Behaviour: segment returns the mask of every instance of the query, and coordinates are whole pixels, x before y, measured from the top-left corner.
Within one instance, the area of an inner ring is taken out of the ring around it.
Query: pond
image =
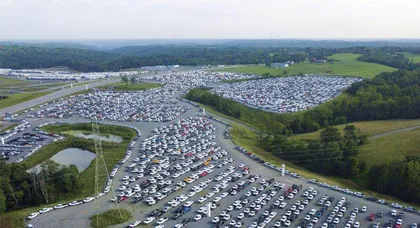
[[[87,139],[93,139],[94,135],[92,134],[77,130],[72,130],[70,131],[63,131],[62,133],[71,135],[73,136],[82,138]],[[106,134],[108,135],[101,135],[100,138],[103,141],[118,143],[124,142],[123,141],[122,137],[110,134]]]
[[[67,165],[75,164],[79,172],[81,172],[85,170],[96,156],[95,154],[89,151],[76,148],[68,148],[59,152],[52,157],[50,159],[59,164],[69,166]],[[41,168],[41,164],[38,164],[38,165],[28,170],[28,172],[33,172],[31,171],[39,172],[40,168]]]

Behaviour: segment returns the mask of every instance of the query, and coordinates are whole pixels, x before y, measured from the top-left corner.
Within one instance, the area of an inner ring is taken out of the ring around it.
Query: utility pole
[[[96,156],[95,161],[95,176],[94,199],[96,219],[96,225],[99,226],[99,219],[100,219],[98,215],[100,203],[99,199],[100,199],[99,195],[102,191],[104,184],[104,180],[106,184],[110,179],[109,174],[103,154],[100,134],[98,122],[96,116],[92,121],[92,131],[94,140],[95,152]],[[110,190],[112,197],[116,197],[112,187],[112,183],[111,182]],[[119,213],[120,219],[122,216],[120,210]]]

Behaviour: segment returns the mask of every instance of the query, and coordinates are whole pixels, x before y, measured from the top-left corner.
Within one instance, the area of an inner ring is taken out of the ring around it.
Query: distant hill
[[[92,40],[41,40],[31,41],[29,40],[0,42],[1,43],[9,44],[30,45],[49,47],[60,47],[75,48],[97,50],[109,50],[129,46],[136,46],[179,45],[183,46],[190,45],[210,45],[240,47],[251,47],[264,48],[273,47],[296,48],[303,48],[310,47],[314,48],[318,47],[323,48],[344,48],[360,46],[373,47],[395,46],[396,47],[420,47],[420,39],[399,39],[357,40],[352,40],[320,39],[316,40],[310,39],[107,39],[98,40],[97,38]]]

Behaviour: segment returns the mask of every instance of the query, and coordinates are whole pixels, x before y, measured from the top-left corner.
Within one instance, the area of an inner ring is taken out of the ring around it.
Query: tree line
[[[268,65],[275,62],[280,62],[293,61],[297,63],[314,59],[327,59],[332,54],[345,52],[352,53],[361,54],[359,61],[374,62],[398,68],[411,69],[410,67],[415,64],[411,62],[398,52],[402,50],[417,53],[418,47],[395,48],[387,47],[378,48],[360,47],[336,48],[282,48],[268,47],[264,48],[252,47],[238,47],[210,45],[166,45],[132,46],[119,48],[108,51],[101,51],[69,47],[17,45],[2,45],[0,48],[0,68],[22,69],[45,68],[60,66],[66,66],[73,70],[84,72],[90,72],[117,71],[130,68],[138,68],[143,66],[164,65],[176,65],[174,64],[195,66],[200,65],[216,65],[221,64],[225,65],[246,64],[264,64]]]
[[[321,131],[319,139],[308,142],[291,138],[280,134],[270,135],[269,134],[260,136],[258,140],[258,145],[267,151],[271,152],[276,156],[283,159],[306,167],[316,172],[332,176],[337,176],[345,178],[355,178],[366,171],[366,163],[358,161],[356,157],[359,151],[358,146],[367,143],[367,135],[359,132],[354,125],[346,125],[344,129],[344,135],[341,135],[339,129],[330,126]]]
[[[4,161],[0,161],[0,213],[7,211],[11,211],[16,209],[46,204],[64,199],[77,191],[79,186],[77,180],[79,173],[77,168],[75,165],[65,166],[60,165],[51,160],[47,160],[46,162],[42,163],[38,171],[35,171],[28,173],[25,166],[20,164],[11,165],[7,165]]]

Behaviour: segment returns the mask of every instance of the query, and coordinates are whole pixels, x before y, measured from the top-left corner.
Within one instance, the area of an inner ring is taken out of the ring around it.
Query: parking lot
[[[219,217],[219,221],[229,217],[220,227],[229,226],[235,220],[233,227],[239,223],[244,227],[252,226],[256,221],[259,226],[266,220],[265,228],[281,224],[282,228],[287,223],[287,219],[282,222],[285,215],[299,210],[299,214],[294,218],[288,216],[290,227],[296,227],[301,224],[313,209],[318,210],[310,217],[309,221],[313,221],[314,217],[320,217],[313,227],[322,227],[323,223],[328,223],[330,215],[335,209],[342,197],[346,198],[339,210],[346,204],[346,210],[342,215],[336,212],[333,218],[340,218],[336,227],[345,227],[356,207],[360,210],[354,219],[352,228],[358,221],[361,227],[372,227],[377,220],[382,228],[390,220],[397,221],[397,217],[391,216],[391,207],[354,196],[341,193],[329,188],[325,188],[301,178],[296,178],[289,175],[281,177],[280,173],[254,160],[250,157],[236,149],[235,145],[230,140],[223,138],[225,125],[210,119],[209,121],[215,128],[211,135],[217,136],[210,141],[215,143],[214,148],[221,147],[217,151],[224,150],[227,154],[217,160],[212,158],[208,164],[195,171],[191,170],[192,164],[200,164],[209,158],[207,154],[200,159],[190,164],[194,156],[182,160],[176,154],[172,155],[166,152],[162,154],[163,156],[146,159],[147,163],[152,163],[155,158],[161,158],[165,161],[161,165],[157,162],[149,167],[157,167],[150,170],[158,170],[158,167],[166,167],[166,156],[171,165],[154,174],[145,174],[140,178],[136,178],[140,174],[128,172],[127,167],[134,163],[141,165],[142,155],[154,154],[141,149],[145,141],[139,142],[133,150],[138,151],[113,178],[117,196],[127,190],[118,191],[124,182],[124,176],[135,177],[136,180],[127,185],[134,190],[136,184],[140,185],[153,176],[156,182],[147,187],[141,189],[142,199],[135,203],[137,192],[119,203],[112,202],[111,194],[104,197],[101,203],[103,210],[113,208],[115,204],[120,207],[132,210],[135,220],[117,227],[127,226],[138,220],[143,224],[150,217],[152,212],[158,210],[165,212],[151,220],[149,225],[156,226],[161,217],[169,219],[162,224],[165,227],[174,227],[177,223],[188,222],[182,227],[216,227],[215,217]],[[72,227],[76,224],[84,226],[88,224],[87,217],[93,213],[88,209],[93,207],[92,203],[81,204],[81,205],[51,212],[40,216],[30,222],[36,226],[54,227],[53,223],[62,227]],[[163,195],[166,187],[175,190],[152,205],[148,205],[146,200],[159,192]],[[143,132],[142,140],[155,136],[154,129],[168,124],[162,123],[149,123],[148,127],[149,133]],[[418,222],[418,215],[405,212],[403,219],[404,228],[414,222]],[[176,172],[166,177],[161,173],[174,168],[177,164],[183,166],[182,173],[177,178],[172,177]],[[290,200],[283,193],[294,185],[302,185],[302,189]],[[255,195],[251,190],[260,188],[262,179],[267,181],[274,177],[273,182]],[[311,192],[317,192],[313,199],[305,203],[305,193],[310,187],[314,188]],[[177,219],[173,219],[177,211],[185,205],[191,204],[189,209]],[[209,202],[214,202],[213,207],[218,204],[211,212],[211,217],[207,217],[204,207]],[[332,204],[320,214],[324,205],[329,203],[325,199],[323,205],[317,204],[326,195]],[[198,179],[190,183],[184,183],[185,177],[190,177],[195,173],[199,175]],[[240,186],[244,181],[246,186],[235,194],[230,193],[235,186]],[[220,173],[228,173],[234,171],[218,181],[214,181]],[[230,158],[234,160],[218,168],[217,164]],[[157,190],[160,183],[166,185],[156,192],[152,190],[155,183]],[[270,219],[261,217],[266,211],[274,217]],[[202,174],[205,170],[209,171],[209,167],[214,170],[202,177],[198,173]],[[230,178],[239,174],[243,176],[234,182]],[[367,220],[371,213],[376,214],[373,222]],[[251,182],[250,175],[259,175],[260,177]],[[244,176],[244,167],[249,167],[249,173]],[[57,222],[49,222],[47,226],[45,221],[54,218]],[[193,220],[199,213],[202,217],[197,221]],[[299,206],[306,203],[307,205],[300,211]],[[247,212],[256,207],[255,214]],[[385,214],[383,218],[376,216],[381,212]],[[238,204],[237,200],[241,200],[241,207],[237,209]],[[364,206],[368,207],[365,213],[361,211]],[[287,204],[283,208],[279,207],[282,202]],[[274,195],[267,198],[273,191],[277,191]],[[184,167],[183,163],[188,164],[189,169]],[[296,205],[296,209],[292,210],[292,205]],[[276,187],[275,182],[282,184]],[[181,151],[185,156],[188,152]],[[229,206],[234,207],[230,212]],[[147,188],[149,192],[142,192]],[[258,200],[266,194],[265,198]],[[229,169],[230,165],[235,169]],[[193,187],[196,193],[192,193]],[[188,144],[183,146],[189,148]],[[221,186],[223,182],[226,186]],[[284,184],[283,188],[278,188]],[[218,189],[214,187],[220,185]],[[169,202],[175,206],[170,206]],[[257,205],[261,205],[260,209]]]
[[[158,227],[360,227],[374,227],[378,223],[378,227],[399,227],[397,223],[402,223],[402,227],[409,227],[420,221],[418,213],[408,212],[402,209],[392,212],[394,208],[376,201],[369,201],[363,194],[303,178],[286,170],[286,175],[282,177],[280,167],[275,167],[259,159],[251,153],[234,145],[225,135],[228,126],[221,120],[199,116],[200,110],[194,104],[177,99],[185,88],[167,86],[160,89],[131,93],[100,92],[95,94],[79,95],[49,103],[18,117],[27,119],[26,126],[8,139],[18,142],[19,136],[34,137],[30,140],[38,140],[35,127],[53,121],[63,121],[71,123],[88,122],[90,118],[97,117],[101,123],[125,125],[140,129],[141,134],[128,150],[123,164],[110,171],[111,180],[100,197],[94,196],[43,210],[27,222],[37,227],[89,227],[89,217],[96,213],[92,200],[96,197],[100,200],[99,213],[113,208],[125,208],[133,213],[133,219],[116,227],[143,225]],[[38,131],[38,135],[44,135],[43,144],[60,139],[58,135],[47,135]],[[9,162],[14,162],[22,156],[35,148],[29,148],[15,156],[10,156]],[[391,219],[393,224],[386,225]],[[115,192],[113,196],[110,185]]]
[[[341,92],[352,84],[361,80],[360,78],[352,77],[317,76],[300,76],[282,77],[238,82],[227,84],[223,84],[213,89],[212,92],[220,95],[226,98],[234,100],[254,108],[275,112],[284,113],[297,112],[311,108],[328,101],[338,96]]]

